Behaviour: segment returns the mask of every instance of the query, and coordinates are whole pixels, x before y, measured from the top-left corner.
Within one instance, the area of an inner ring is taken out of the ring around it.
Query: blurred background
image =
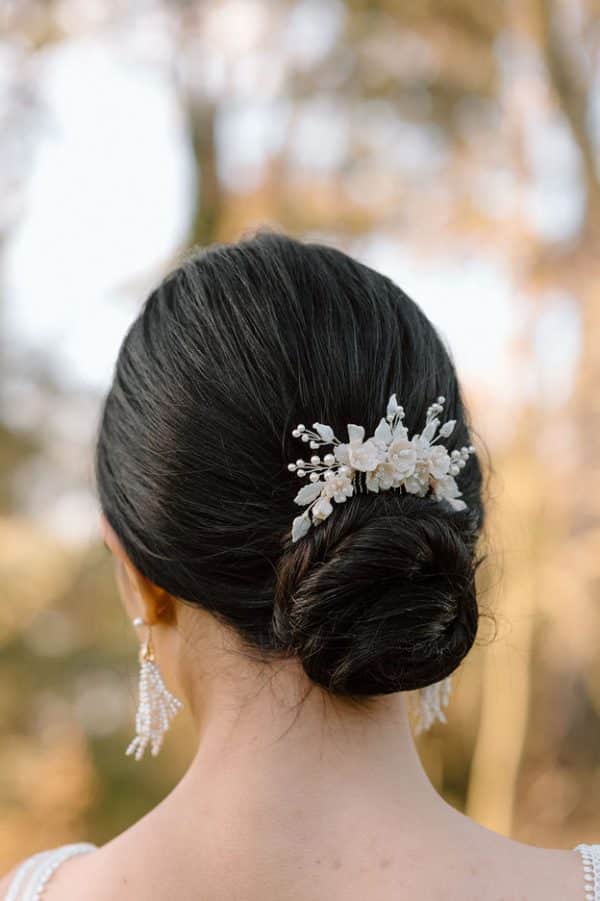
[[[156,804],[180,778],[191,756],[189,723],[177,720],[159,758],[137,764],[123,754],[134,730],[137,681],[136,637],[118,601],[111,560],[100,540],[91,465],[95,428],[121,339],[149,290],[191,245],[234,240],[261,223],[336,245],[389,275],[420,304],[448,341],[460,373],[489,476],[488,562],[480,573],[481,601],[497,618],[495,638],[485,634],[455,675],[447,726],[438,724],[417,742],[431,780],[451,803],[491,829],[533,844],[562,847],[600,839],[600,175],[600,1],[591,0],[137,0],[1,0],[0,30],[0,872],[34,850],[69,841],[106,842]]]

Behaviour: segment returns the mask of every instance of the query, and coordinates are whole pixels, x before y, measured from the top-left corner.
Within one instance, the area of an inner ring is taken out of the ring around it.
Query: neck
[[[422,766],[411,733],[406,704],[402,693],[371,699],[368,709],[331,696],[314,686],[302,695],[298,663],[289,661],[272,671],[259,689],[245,693],[243,701],[219,680],[193,705],[199,739],[197,751],[190,766],[175,792],[180,798],[191,797],[202,800],[213,816],[242,810],[251,824],[264,814],[266,820],[280,822],[283,811],[300,809],[316,821],[327,812],[329,826],[342,800],[346,816],[369,810],[424,817],[431,813],[438,815],[448,806],[433,787]]]

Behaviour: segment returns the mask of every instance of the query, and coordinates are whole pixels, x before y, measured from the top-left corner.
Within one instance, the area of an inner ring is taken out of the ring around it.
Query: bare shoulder
[[[547,897],[563,898],[567,901],[571,899],[578,901],[585,898],[585,872],[582,858],[579,852],[574,849],[561,850],[557,849],[540,849],[548,859],[548,874]]]
[[[461,815],[459,819],[454,819],[454,830],[439,834],[436,841],[428,843],[433,864],[427,872],[428,877],[435,871],[436,886],[441,892],[441,896],[452,900],[460,898],[464,901],[486,901],[490,899],[511,901],[587,901],[584,863],[580,852],[573,847],[561,848],[550,848],[524,842],[498,833]],[[448,882],[448,873],[455,876]],[[447,883],[437,882],[439,876]]]
[[[574,849],[552,849],[513,842],[513,849],[506,848],[507,853],[499,852],[490,869],[490,889],[500,890],[501,897],[515,901],[525,898],[529,901],[581,901],[585,898],[585,871],[580,853]]]

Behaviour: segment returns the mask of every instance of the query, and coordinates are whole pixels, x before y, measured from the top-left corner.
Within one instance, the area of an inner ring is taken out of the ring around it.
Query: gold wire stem
[[[140,662],[149,661],[154,662],[155,658],[154,646],[152,641],[151,632],[151,627],[148,625],[148,632],[146,640],[142,647],[140,649],[139,658]]]

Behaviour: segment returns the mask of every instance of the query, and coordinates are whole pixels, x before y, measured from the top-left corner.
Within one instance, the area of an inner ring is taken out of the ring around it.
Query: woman
[[[104,540],[114,555],[122,600],[141,641],[140,706],[130,756],[158,753],[171,719],[185,703],[197,726],[198,744],[193,762],[173,792],[135,825],[100,848],[86,842],[50,849],[21,863],[4,879],[2,898],[59,901],[172,901],[397,901],[401,899],[517,899],[553,901],[600,898],[593,881],[600,845],[548,850],[512,841],[472,822],[437,794],[422,767],[411,735],[408,700],[422,729],[444,716],[451,676],[474,642],[480,614],[474,584],[483,522],[482,473],[454,366],[439,336],[421,310],[389,279],[333,248],[263,231],[241,242],[194,252],[153,291],[123,342],[97,436],[96,472]]]

